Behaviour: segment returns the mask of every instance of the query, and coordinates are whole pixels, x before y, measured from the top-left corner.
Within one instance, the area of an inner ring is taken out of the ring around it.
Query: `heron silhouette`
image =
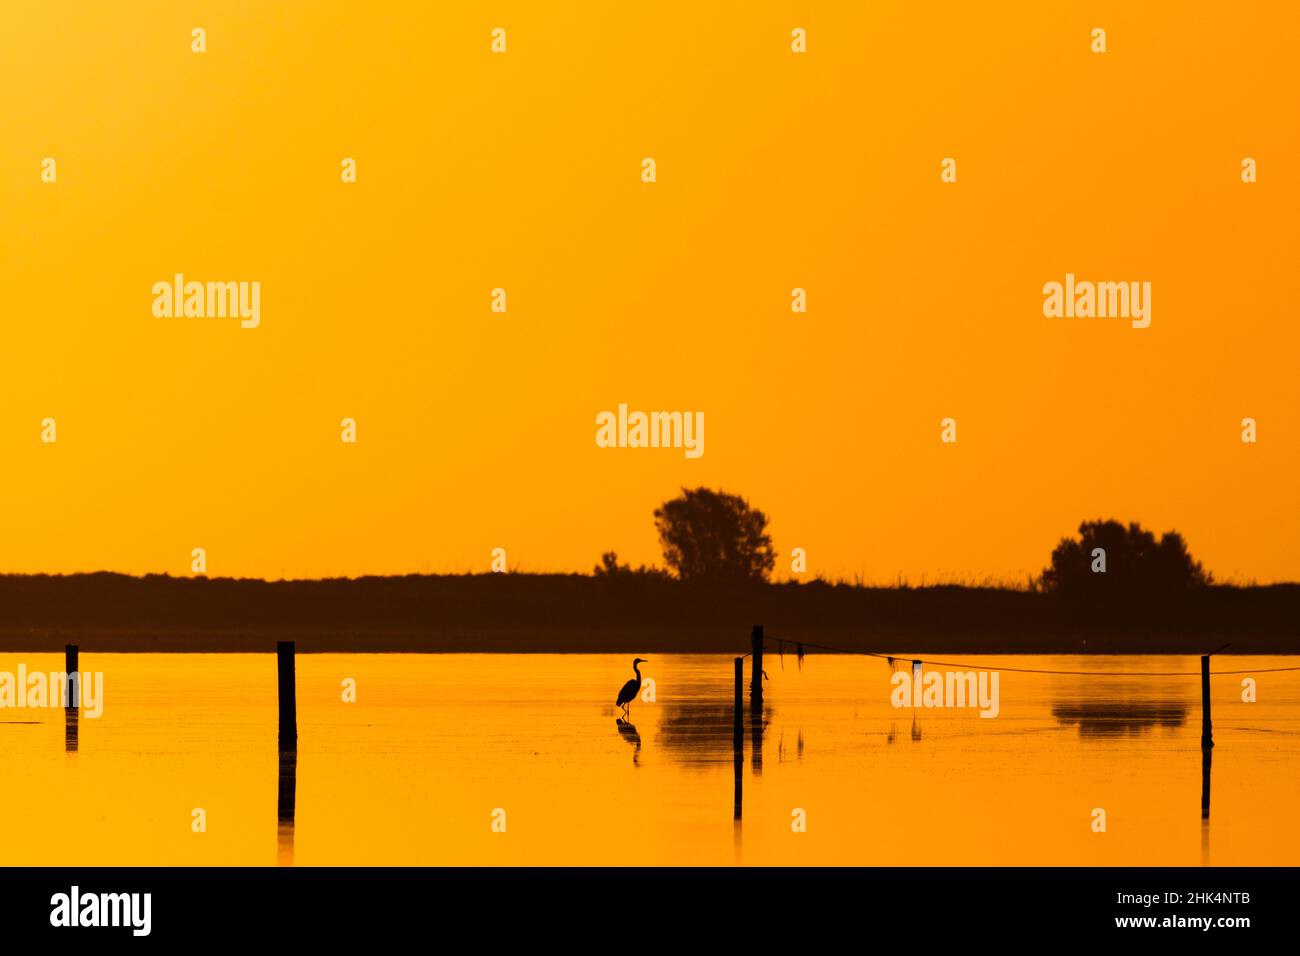
[[[640,658],[634,658],[632,664],[635,676],[624,684],[617,696],[616,705],[621,707],[626,716],[629,712],[629,705],[636,698],[642,683],[642,677],[639,670],[639,664],[647,661]]]

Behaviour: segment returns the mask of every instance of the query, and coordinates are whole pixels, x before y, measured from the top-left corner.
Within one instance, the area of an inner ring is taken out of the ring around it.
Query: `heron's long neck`
[[[634,665],[634,671],[638,684],[642,682],[642,678],[639,669],[639,663]]]

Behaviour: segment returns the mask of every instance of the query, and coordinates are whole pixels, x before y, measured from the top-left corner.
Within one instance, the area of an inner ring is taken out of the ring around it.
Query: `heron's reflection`
[[[634,746],[633,759],[634,766],[639,766],[639,757],[642,741],[636,727],[629,720],[618,716],[616,723],[619,735],[630,744]]]
[[[294,866],[294,830],[295,812],[297,751],[294,749],[280,751],[279,758],[278,796],[277,807],[277,838],[278,864],[282,866]]]

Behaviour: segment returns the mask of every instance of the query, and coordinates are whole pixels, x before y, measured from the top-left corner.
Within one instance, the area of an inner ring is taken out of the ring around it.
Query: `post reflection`
[[[278,796],[277,807],[277,858],[279,866],[294,866],[294,833],[296,786],[297,750],[293,749],[281,750],[279,754]]]

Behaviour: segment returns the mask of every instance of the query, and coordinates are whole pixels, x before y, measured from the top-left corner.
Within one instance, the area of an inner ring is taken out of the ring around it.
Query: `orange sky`
[[[1218,577],[1267,581],[1300,577],[1296,266],[1300,137],[1293,119],[1300,13],[1293,5],[785,3],[222,4],[107,1],[16,6],[0,36],[0,486],[5,504],[0,571],[189,572],[191,548],[206,547],[211,575],[294,576],[486,569],[496,546],[521,570],[586,570],[610,547],[634,563],[659,560],[651,510],[683,485],[724,486],[768,511],[784,577],[793,546],[808,549],[809,572],[874,580],[1023,579],[1081,519],[1110,516],[1179,531]],[[1152,324],[1044,318],[1042,286],[1070,272],[1084,279],[1152,282]],[[595,415],[618,407],[705,412],[706,454],[595,447]],[[197,280],[262,282],[262,323],[153,317],[151,286],[179,271]],[[941,418],[957,419],[958,443],[939,443]],[[357,158],[358,183],[340,183],[341,158]],[[808,289],[808,314],[790,313],[793,287]],[[1258,444],[1240,442],[1240,420],[1258,420]],[[358,444],[339,441],[344,416],[358,420]],[[791,28],[808,30],[808,53],[790,52]],[[494,26],[507,28],[508,53],[489,52]],[[1258,160],[1259,182],[1241,183],[1242,157]],[[957,159],[958,182],[940,183],[942,157]],[[1107,29],[1108,53],[1090,52],[1090,30]],[[507,289],[508,313],[489,311],[492,288]],[[191,53],[191,29],[207,29],[207,53]],[[58,182],[41,183],[42,158],[56,158]],[[658,161],[658,182],[640,182],[645,156]],[[44,418],[57,420],[57,444],[40,442]]]

